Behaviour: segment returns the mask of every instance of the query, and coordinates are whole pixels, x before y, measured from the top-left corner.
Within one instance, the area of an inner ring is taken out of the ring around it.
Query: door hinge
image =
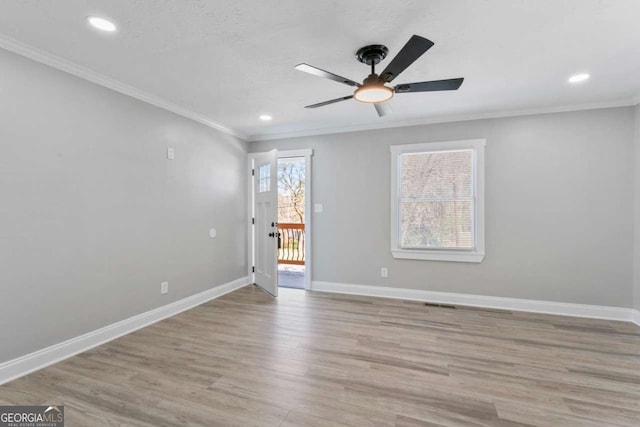
[[[255,266],[252,267],[252,272],[255,273]]]
[[[252,218],[252,224],[255,224],[255,218]]]
[[[252,169],[251,174],[253,176],[255,176],[255,169]]]

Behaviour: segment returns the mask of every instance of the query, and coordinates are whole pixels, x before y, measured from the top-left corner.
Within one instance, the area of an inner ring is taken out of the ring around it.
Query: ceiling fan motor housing
[[[379,77],[377,74],[371,74],[366,78],[364,80],[362,86],[380,86],[381,84]]]

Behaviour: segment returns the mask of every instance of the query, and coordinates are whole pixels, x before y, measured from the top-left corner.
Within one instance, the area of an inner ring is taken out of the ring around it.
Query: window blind
[[[401,248],[458,249],[473,249],[475,244],[474,239],[474,220],[475,214],[473,150],[452,150],[450,151],[404,153],[399,156],[400,182],[398,206],[399,218],[399,244]]]

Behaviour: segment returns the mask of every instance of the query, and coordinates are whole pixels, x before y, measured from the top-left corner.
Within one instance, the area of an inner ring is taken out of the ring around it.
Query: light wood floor
[[[284,290],[276,301],[254,287],[248,287],[0,387],[0,404],[64,404],[68,426],[130,425],[135,426],[206,426],[227,425],[250,426],[555,426],[640,426],[640,328],[629,323],[463,308],[451,309],[427,307],[421,303]]]

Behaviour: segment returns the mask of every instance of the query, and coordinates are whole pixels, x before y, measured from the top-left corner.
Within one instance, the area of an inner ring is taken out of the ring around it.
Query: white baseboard
[[[640,326],[640,310],[633,310],[632,316],[632,320],[631,321],[637,325]]]
[[[244,277],[227,283],[129,318],[57,344],[0,364],[0,385],[6,383],[60,361],[157,322],[243,287],[250,283],[249,277]]]
[[[632,321],[640,325],[640,312],[629,308],[590,305],[544,301],[452,293],[374,286],[317,281],[313,281],[311,289],[315,291],[347,294],[380,297],[467,306],[529,312],[580,317],[625,321]]]

